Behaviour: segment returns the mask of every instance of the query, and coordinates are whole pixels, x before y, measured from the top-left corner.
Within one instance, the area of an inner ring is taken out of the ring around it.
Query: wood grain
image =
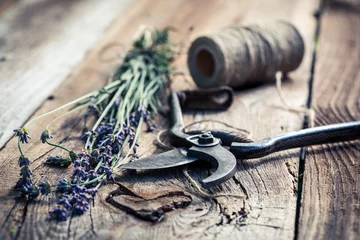
[[[359,239],[360,233],[360,145],[359,141],[336,144],[309,148],[306,156],[305,165],[302,203],[299,233],[299,239]],[[313,94],[313,107],[316,112],[316,125],[322,125],[350,121],[358,121],[360,117],[360,104],[359,100],[360,88],[360,77],[359,73],[360,61],[360,31],[359,27],[360,21],[360,5],[358,1],[326,1],[321,20],[321,29],[319,38]]]
[[[17,194],[13,189],[19,172],[17,164],[18,155],[14,138],[0,152],[0,180],[2,184],[0,191],[0,220],[1,228],[0,237],[5,238],[35,239],[40,238],[119,239],[236,239],[240,238],[261,239],[293,239],[295,232],[295,213],[297,193],[297,179],[299,151],[294,150],[251,161],[239,160],[238,171],[232,180],[208,190],[209,193],[233,193],[246,195],[246,199],[228,198],[219,198],[215,200],[204,199],[197,196],[180,171],[153,172],[134,175],[120,175],[116,178],[126,189],[134,193],[135,197],[124,194],[113,194],[120,191],[117,184],[104,186],[90,210],[83,216],[59,223],[48,220],[48,213],[56,200],[55,196],[41,197],[37,201],[28,203],[16,198]],[[107,33],[70,77],[53,93],[54,99],[46,101],[36,112],[33,117],[48,111],[78,96],[102,86],[116,65],[117,61],[105,62],[99,56],[113,57],[124,50],[117,43],[127,44],[131,42],[131,37],[141,24],[150,24],[159,27],[171,25],[178,29],[172,36],[176,43],[189,38],[187,29],[194,27],[191,39],[203,34],[218,30],[225,25],[282,18],[293,22],[303,34],[306,44],[310,46],[313,39],[315,20],[312,15],[317,5],[312,0],[276,1],[231,1],[224,2],[219,0],[205,1],[149,1],[143,0],[136,3],[114,23]],[[217,113],[188,113],[184,116],[186,124],[203,119],[215,119],[251,131],[254,139],[259,139],[284,132],[300,129],[302,125],[302,116],[285,111],[282,107],[273,84],[237,92],[234,104],[227,112]],[[34,179],[36,183],[45,178],[54,183],[64,176],[71,174],[71,168],[66,171],[47,167],[43,163],[47,155],[64,154],[35,141],[43,130],[45,119],[29,127],[34,139],[24,149],[33,161]],[[292,80],[284,83],[284,94],[294,106],[304,105],[307,99],[307,82],[310,74],[311,48],[307,48],[306,56],[301,67],[290,76]],[[70,148],[79,149],[81,145],[74,130],[80,131],[79,118],[75,116],[68,120],[54,124],[55,140]],[[124,211],[124,205],[132,209],[145,209],[151,212],[168,205],[172,201],[185,202],[189,200],[178,192],[191,196],[191,204],[185,208],[175,208],[165,213],[162,221],[154,224],[140,219]],[[152,144],[156,134],[144,134],[139,152],[142,157],[163,151]],[[209,173],[198,164],[189,169],[190,175],[198,180],[203,178]],[[177,90],[193,88],[194,84],[181,78],[175,78],[172,86]],[[187,72],[185,53],[176,59],[175,65],[178,70]],[[161,201],[147,205],[141,198],[148,200],[160,196],[165,196]],[[224,128],[213,123],[194,126],[201,128]],[[168,127],[168,120],[158,117],[157,124],[162,127]],[[111,43],[114,47],[108,48]]]
[[[4,11],[0,14],[0,71],[1,75],[0,88],[0,149],[12,135],[12,130],[22,125],[50,94],[71,74],[73,70],[84,58],[89,50],[99,39],[112,22],[126,10],[131,0],[125,0],[120,3],[116,0],[101,1],[91,0],[74,1],[70,0],[28,0],[15,3],[5,2],[3,7]]]

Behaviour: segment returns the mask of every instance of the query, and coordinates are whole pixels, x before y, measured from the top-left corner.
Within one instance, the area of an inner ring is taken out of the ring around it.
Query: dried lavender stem
[[[58,117],[53,120],[48,124],[46,125],[45,129],[48,130],[51,125],[52,124],[61,118],[62,118],[71,114],[75,112],[85,108],[89,106],[91,104],[85,104],[81,106],[71,110],[71,111],[68,112]]]
[[[54,144],[50,142],[47,140],[45,140],[46,143],[51,146],[62,149],[70,153],[71,151],[64,147],[60,145]]]
[[[49,112],[39,116],[31,120],[23,126],[25,127],[31,123],[44,117],[48,116],[52,114],[68,107],[91,97],[98,93],[98,91],[94,91],[81,97],[74,100],[64,105]],[[109,86],[104,87],[105,90],[109,89],[119,84],[118,82],[114,82],[114,83],[107,85]]]
[[[24,157],[24,156],[21,146],[20,142],[20,138],[18,138],[18,148],[21,156]]]

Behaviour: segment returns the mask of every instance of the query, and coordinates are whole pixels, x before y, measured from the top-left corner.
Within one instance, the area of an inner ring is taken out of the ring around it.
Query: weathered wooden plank
[[[144,202],[136,198],[129,202],[130,196],[115,195],[109,203],[105,201],[111,191],[118,189],[118,185],[108,185],[101,189],[100,193],[90,211],[83,216],[60,223],[49,221],[47,212],[54,206],[55,197],[41,198],[32,204],[15,199],[16,193],[12,188],[18,176],[19,169],[16,164],[18,155],[13,139],[0,153],[0,181],[4,182],[0,191],[0,206],[2,210],[0,214],[1,236],[23,238],[42,238],[46,237],[69,238],[91,238],[156,239],[219,239],[228,238],[287,239],[294,237],[298,151],[290,151],[257,160],[239,161],[238,172],[232,180],[218,187],[210,189],[211,193],[238,193],[247,195],[246,200],[219,198],[215,201],[200,198],[192,194],[192,204],[184,209],[177,209],[166,214],[163,221],[155,224],[140,220],[119,209],[119,204],[137,208]],[[315,1],[274,1],[270,4],[265,1],[246,2],[240,1],[223,2],[214,0],[206,3],[202,1],[142,1],[137,3],[116,22],[104,39],[89,55],[66,82],[54,94],[54,100],[46,101],[35,114],[36,116],[94,89],[104,84],[116,62],[105,63],[99,60],[99,54],[106,45],[113,42],[129,43],[132,35],[143,22],[160,27],[171,25],[179,30],[173,36],[178,42],[188,34],[187,30],[191,25],[195,28],[192,38],[230,24],[282,18],[292,21],[301,31],[308,46],[311,45],[315,21],[312,16]],[[300,129],[302,124],[302,116],[287,112],[282,109],[274,86],[270,85],[238,92],[233,107],[227,112],[216,114],[212,113],[190,114],[185,115],[186,123],[206,118],[221,120],[252,132],[254,138],[258,139],[283,132]],[[174,197],[166,194],[177,192],[188,194],[194,192],[179,170],[132,176],[130,175],[119,176],[118,181],[137,195],[147,199],[152,199],[156,196],[165,195],[160,201],[164,204],[174,201],[185,201],[178,195]],[[45,119],[30,127],[34,140],[25,147],[26,151],[34,161],[32,166],[36,183],[45,178],[54,183],[70,172],[43,166],[44,157],[48,154],[54,155],[62,153],[57,150],[47,154],[51,149],[35,140],[42,131]],[[308,47],[304,63],[298,71],[291,75],[293,80],[284,84],[284,92],[294,106],[303,105],[307,98],[307,82],[309,75],[311,49]],[[55,134],[56,140],[71,148],[81,148],[81,142],[70,140],[78,136],[71,131],[75,129],[80,130],[75,117],[65,123],[60,120],[52,129],[63,129]],[[139,152],[143,157],[162,150],[151,144],[156,135],[144,133]],[[190,169],[190,174],[196,179],[204,178],[207,173],[197,165]],[[174,82],[174,89],[193,88],[193,84],[185,84],[183,80],[177,78]],[[178,70],[187,71],[185,63],[186,55],[181,55],[176,62]],[[167,120],[158,118],[158,126],[167,127]],[[108,50],[106,54],[114,56],[118,48]],[[214,127],[214,125],[201,124],[200,127]],[[148,210],[155,207],[155,203],[149,205]]]
[[[10,7],[11,5],[15,4],[17,0],[4,0],[0,2],[0,14]]]
[[[3,8],[12,5],[0,14],[0,70],[1,75],[0,84],[0,148],[4,145],[12,135],[12,129],[23,124],[41,104],[71,73],[74,67],[78,65],[84,58],[89,50],[99,39],[112,22],[126,10],[131,0],[125,0],[120,3],[116,0],[104,1],[89,0],[85,1],[74,1],[68,0],[64,1],[50,0],[31,0],[14,3],[4,3]]]
[[[309,148],[306,156],[300,220],[299,239],[359,239],[360,233],[360,145],[358,141]],[[327,1],[321,19],[321,25],[314,81],[313,106],[316,112],[316,125],[320,125],[359,120],[360,114],[359,96],[360,92],[360,77],[359,73],[360,61],[360,31],[359,27],[360,21],[360,6],[358,1]]]

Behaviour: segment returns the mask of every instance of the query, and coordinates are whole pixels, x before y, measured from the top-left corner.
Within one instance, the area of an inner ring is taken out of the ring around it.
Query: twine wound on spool
[[[241,27],[237,26],[227,28],[220,32],[213,34],[197,38],[191,45],[188,56],[188,65],[192,76],[199,88],[208,88],[226,85],[236,88],[247,85],[255,85],[262,82],[275,82],[275,74],[279,71],[285,73],[295,70],[300,64],[304,55],[304,42],[300,34],[294,26],[289,23],[282,21],[278,21],[269,23]]]
[[[220,32],[213,34],[197,38],[192,44],[189,50],[188,59],[188,65],[192,76],[196,84],[201,88],[210,88],[225,85],[237,88],[244,86],[255,85],[264,82],[275,82],[280,99],[286,110],[293,112],[305,114],[309,119],[310,127],[314,126],[315,113],[312,109],[290,106],[285,99],[281,87],[281,73],[285,74],[296,69],[300,65],[303,58],[305,49],[302,37],[296,28],[290,23],[283,21],[258,24],[257,25],[229,27]]]

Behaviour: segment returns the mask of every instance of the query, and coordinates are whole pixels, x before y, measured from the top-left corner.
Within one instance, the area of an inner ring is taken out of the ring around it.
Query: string
[[[278,72],[276,75],[276,86],[279,97],[283,105],[287,111],[303,114],[308,117],[310,127],[314,127],[315,117],[315,113],[313,109],[304,107],[296,107],[292,106],[287,102],[285,98],[281,87],[282,83],[282,73]]]
[[[206,88],[215,87],[225,85],[237,88],[247,85],[254,85],[265,82],[274,82],[275,74],[279,71],[285,73],[295,70],[300,64],[304,55],[304,43],[300,34],[294,26],[287,22],[281,21],[277,21],[248,26],[235,26],[226,28],[219,32],[197,38],[192,44],[189,50],[188,59],[188,64],[190,72],[194,80],[199,87]]]

